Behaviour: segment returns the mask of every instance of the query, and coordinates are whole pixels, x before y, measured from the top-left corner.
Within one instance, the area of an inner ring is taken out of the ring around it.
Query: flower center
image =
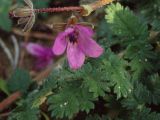
[[[69,36],[69,40],[72,44],[73,43],[77,42],[77,36],[75,32],[73,34],[72,32]]]

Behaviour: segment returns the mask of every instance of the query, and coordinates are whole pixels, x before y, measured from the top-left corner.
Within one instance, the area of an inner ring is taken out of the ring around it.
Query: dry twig
[[[22,95],[20,91],[18,91],[12,94],[7,98],[0,103],[0,111],[4,110],[6,108],[14,102],[22,96],[20,95]]]

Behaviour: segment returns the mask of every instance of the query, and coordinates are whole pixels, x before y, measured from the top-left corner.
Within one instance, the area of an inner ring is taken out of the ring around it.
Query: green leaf
[[[88,93],[88,89],[82,88],[81,90],[80,88],[79,95],[77,95],[78,97],[79,105],[79,109],[82,111],[86,111],[88,114],[90,110],[93,109],[94,109],[94,105],[93,101],[97,100],[94,98],[93,99],[93,95],[89,92]]]
[[[152,74],[152,75],[148,77],[147,81],[145,81],[146,87],[147,85],[147,90],[148,90],[150,94],[149,93],[150,97],[150,102],[148,98],[147,104],[148,103],[151,104],[152,103],[156,105],[160,104],[160,77],[158,73],[154,73],[156,74]]]
[[[7,82],[1,79],[0,80],[0,90],[1,90],[8,95],[9,95],[9,91],[7,86]]]
[[[56,76],[58,72],[59,71],[52,71],[54,72],[50,75],[48,76],[50,77],[46,78],[44,84],[43,82],[43,86],[40,87],[36,93],[35,91],[32,95],[32,107],[35,108],[33,107],[38,107],[45,102],[48,96],[52,94],[53,94],[52,89],[58,88],[57,87],[57,85]]]
[[[115,3],[117,4],[112,4],[106,9],[106,13],[107,13],[106,17],[105,17],[107,21],[110,25],[111,29],[115,35],[117,35],[121,37],[123,37],[123,39],[126,39],[134,42],[136,40],[145,40],[149,35],[147,28],[147,26],[145,22],[141,22],[138,17],[135,16],[127,7],[125,8],[119,3]]]
[[[31,82],[31,78],[28,72],[24,70],[18,69],[15,70],[15,71],[11,76],[8,81],[8,86],[9,90],[13,92],[16,91],[20,91],[24,93],[25,92],[26,92]]]
[[[124,60],[119,58],[111,52],[109,51],[107,51],[107,60],[104,60],[103,62],[104,66],[103,66],[106,71],[106,79],[108,79],[110,83],[114,88],[114,93],[118,94],[117,95],[117,98],[119,98],[123,96],[123,97],[127,97],[127,96],[132,90],[131,80],[130,76],[128,72],[125,68],[127,64]]]
[[[82,80],[83,78],[83,83],[82,83],[85,88],[89,89],[89,92],[92,92],[95,98],[96,98],[100,96],[105,96],[105,92],[110,92],[109,83],[104,77],[105,73],[106,72],[103,72],[100,70],[93,67],[92,66],[90,63],[85,64],[82,68],[83,69],[81,69],[76,72],[75,71],[75,76],[77,76],[81,77]]]
[[[144,106],[146,104],[153,104],[158,105],[160,100],[160,78],[158,74],[154,74],[150,76],[149,75],[149,79],[147,76],[143,84],[141,82],[137,82],[134,84],[134,88],[131,95],[126,99],[125,98],[122,102],[123,106],[129,109],[135,109],[141,107],[139,106]]]
[[[12,30],[11,29],[12,24],[11,20],[10,20],[8,15],[3,13],[1,14],[0,15],[1,17],[0,22],[0,26],[3,30],[8,31]]]
[[[152,61],[153,61],[155,57],[155,53],[151,50],[153,49],[148,40],[149,36],[148,27],[145,20],[143,18],[143,21],[141,20],[135,15],[133,13],[129,8],[125,7],[124,8],[121,4],[117,3],[118,4],[113,4],[109,6],[106,10],[107,16],[106,14],[106,19],[107,21],[110,25],[111,29],[115,35],[117,35],[122,40],[118,43],[121,43],[121,46],[125,46],[127,47],[124,52],[124,56],[125,58],[130,60],[130,63],[131,69],[134,73],[133,78],[134,80],[138,79],[141,74],[146,70],[147,71],[151,71],[153,68]]]
[[[152,24],[153,29],[157,31],[158,30],[159,32],[160,28],[160,21],[159,23],[160,19],[159,17],[160,11],[159,12],[160,6],[160,1],[158,0],[148,0],[146,1],[141,1],[141,3],[140,3],[138,8],[137,11],[139,11],[139,15],[142,16],[144,16],[147,20],[148,24],[149,22],[151,26]]]
[[[92,101],[94,101],[95,100],[92,95],[92,94],[88,92],[88,89],[83,88],[79,86],[80,83],[76,81],[73,83],[67,84],[60,89],[58,93],[50,96],[48,100],[49,105],[50,103],[49,110],[53,111],[52,112],[52,116],[56,117],[57,118],[72,118],[73,116],[74,115],[80,111],[80,110],[83,111],[89,112],[89,110],[94,108],[94,105]]]
[[[85,75],[84,82],[84,86],[90,89],[88,90],[91,92],[93,92],[95,98],[97,98],[99,96],[105,96],[105,92],[110,92],[109,83],[107,80],[103,79],[102,72],[94,70],[90,75],[89,73],[86,77]],[[104,72],[103,74],[105,74]]]
[[[131,117],[130,120],[160,120],[160,114],[155,112],[150,112],[152,111],[148,108],[144,108],[146,107],[142,108],[141,110],[136,110],[138,111],[133,112]]]
[[[11,114],[8,119],[9,120],[39,120],[38,114],[39,116],[39,110],[36,108],[31,108],[30,102],[26,100],[27,101],[22,101],[18,107],[14,109],[14,112],[13,110]]]
[[[64,89],[64,91],[62,91],[58,94],[54,95],[49,98],[48,103],[50,104],[49,109],[50,110],[52,110],[52,116],[57,117],[55,118],[60,118],[67,117],[72,118],[74,114],[78,112],[79,110],[79,105],[77,97],[73,94],[75,93],[73,93],[68,90],[69,88],[65,88],[67,89]],[[72,91],[73,89],[70,88]]]
[[[147,89],[146,86],[145,86],[140,83],[136,83],[135,86],[134,90],[133,88],[133,93],[127,98],[122,101],[123,108],[124,107],[128,109],[135,109],[139,108],[138,109],[144,106],[146,102],[147,104],[148,100],[150,102],[151,100],[150,93]]]
[[[139,44],[133,45],[132,44],[127,47],[125,54],[125,58],[131,60],[131,62],[129,63],[131,67],[131,69],[134,73],[133,77],[135,80],[138,79],[138,78],[144,70],[148,71],[152,71],[153,69],[153,65],[152,60],[153,62],[156,58],[156,57],[155,53],[151,50],[153,49],[151,45],[150,44],[146,42],[146,43]]]
[[[10,19],[9,18],[9,11],[11,4],[12,1],[10,0],[1,0],[0,5],[0,17],[1,15],[0,24],[0,28],[4,29],[2,30],[10,31],[11,30],[11,26],[12,24]]]

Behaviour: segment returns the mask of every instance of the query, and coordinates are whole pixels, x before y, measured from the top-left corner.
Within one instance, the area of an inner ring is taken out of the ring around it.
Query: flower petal
[[[29,44],[25,45],[26,50],[32,55],[36,57],[35,63],[34,65],[36,70],[42,69],[52,63],[53,59],[55,55],[53,53],[51,48],[45,47],[44,47],[41,45],[33,43],[27,43]]]
[[[92,39],[93,38],[86,37],[81,33],[79,33],[78,43],[80,48],[81,48],[81,49],[85,54],[86,55],[90,57],[96,58],[100,56],[103,52],[103,48],[99,45],[96,43],[97,42]]]
[[[44,69],[44,68],[53,63],[53,62],[52,58],[48,59],[44,58],[45,59],[41,58],[37,59],[39,58],[37,58],[34,65],[36,70]]]
[[[52,50],[55,55],[59,55],[63,54],[66,48],[67,44],[66,36],[73,32],[75,30],[72,28],[67,28],[66,30],[58,35],[53,46]]]
[[[51,54],[50,51],[52,51],[48,48],[44,47],[41,45],[33,43],[27,43],[29,44],[25,45],[26,50],[31,54],[38,57],[45,56],[49,54],[50,55]],[[45,55],[44,56],[44,54],[45,54]]]
[[[81,33],[88,36],[88,37],[92,37],[94,34],[94,32],[92,28],[85,26],[79,25],[75,25],[76,29],[78,29],[80,33]]]
[[[77,25],[77,29],[79,30],[78,41],[78,43],[80,47],[85,54],[90,57],[94,57],[95,58],[100,56],[103,52],[103,48],[99,45],[96,43],[97,42],[93,40],[92,37],[94,33],[92,29],[88,27],[80,25]]]
[[[84,54],[79,48],[77,44],[74,44],[69,42],[67,48],[67,56],[70,68],[75,69],[77,69],[81,67],[84,63],[85,59],[85,55]]]

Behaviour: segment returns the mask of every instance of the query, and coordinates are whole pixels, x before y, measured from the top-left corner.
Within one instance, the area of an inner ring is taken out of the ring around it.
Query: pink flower
[[[28,52],[35,57],[36,57],[36,61],[35,64],[36,69],[41,69],[45,67],[46,67],[52,63],[54,56],[54,55],[51,48],[45,47],[41,45],[33,43],[27,43],[29,44],[25,45],[25,47]]]
[[[72,25],[67,28],[66,29],[65,31],[60,33],[57,37],[54,44],[52,49],[54,54],[57,55],[62,55],[65,51],[66,49],[67,53],[67,57],[69,64],[70,68],[74,69],[78,69],[79,68],[83,65],[85,60],[85,56],[92,57],[92,58],[96,58],[100,56],[103,52],[103,48],[99,45],[92,39],[93,34],[94,34],[93,30],[89,27],[84,26],[77,24],[76,25]]]

